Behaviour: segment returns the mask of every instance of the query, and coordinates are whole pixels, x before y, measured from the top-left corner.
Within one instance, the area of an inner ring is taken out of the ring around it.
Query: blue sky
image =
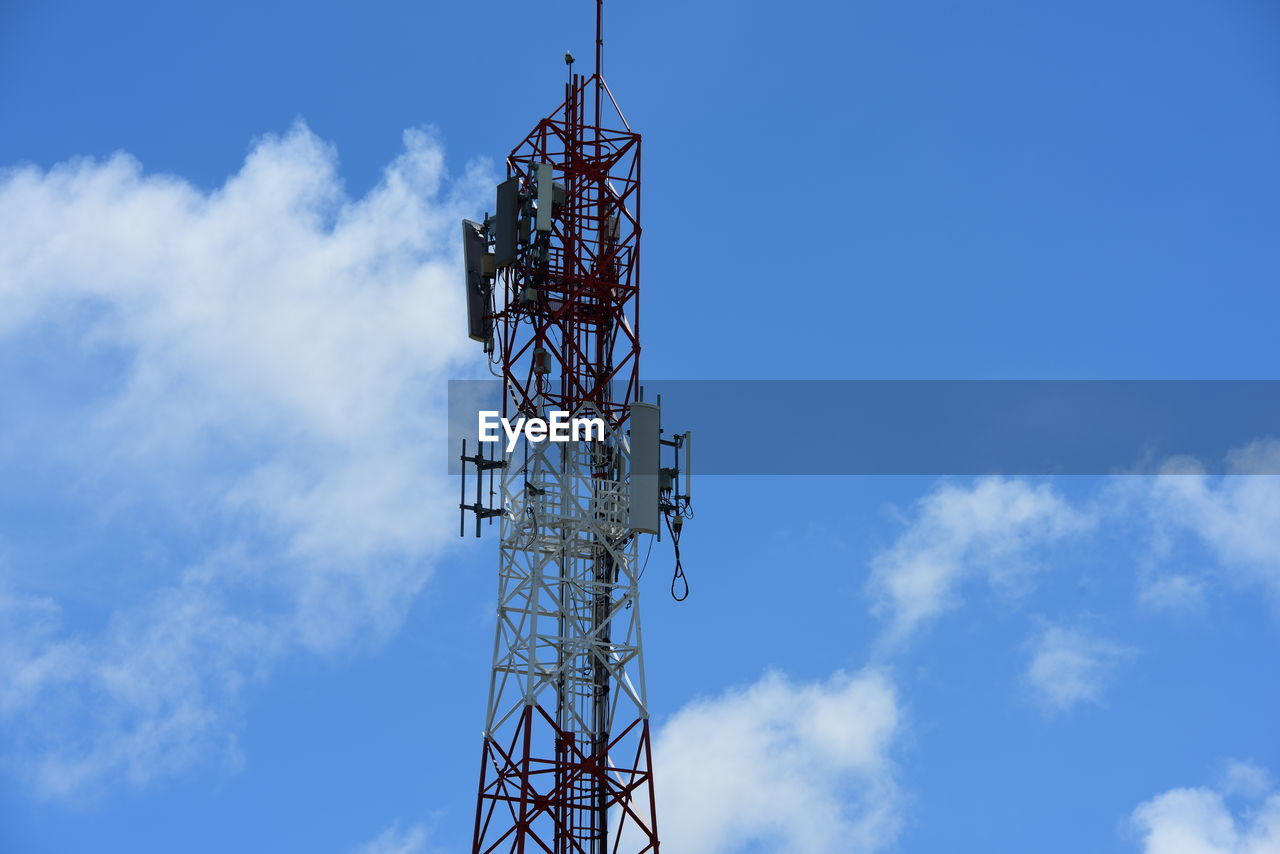
[[[443,472],[444,382],[481,369],[462,328],[456,220],[484,212],[502,156],[559,99],[565,50],[590,55],[591,3],[220,3],[18,3],[0,6],[0,672],[0,851],[460,853],[468,842],[492,633],[495,542],[455,539],[452,484]],[[1280,9],[1265,1],[880,3],[609,4],[606,73],[630,122],[645,135],[644,373],[666,379],[1275,379],[1280,240]],[[683,545],[693,596],[681,605],[667,595],[668,552],[655,548],[645,618],[663,839],[688,854],[973,851],[1265,854],[1280,850],[1280,483],[1272,476],[1154,478],[705,477]],[[1234,457],[1233,471],[1280,454],[1280,427]]]

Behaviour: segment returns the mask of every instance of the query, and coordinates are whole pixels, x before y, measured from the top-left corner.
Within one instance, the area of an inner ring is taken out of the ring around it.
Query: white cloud
[[[1145,607],[1160,611],[1188,613],[1201,610],[1204,606],[1207,592],[1207,585],[1204,579],[1188,573],[1148,571],[1144,573],[1139,584],[1139,603]]]
[[[1254,794],[1246,809],[1234,815],[1222,792],[1206,788],[1182,788],[1168,791],[1140,805],[1132,814],[1132,823],[1141,836],[1143,854],[1280,854],[1280,793]],[[1253,778],[1266,777],[1263,772],[1254,769]]]
[[[354,854],[427,854],[427,830],[422,824],[403,829],[396,823],[389,827],[375,839],[357,848]]]
[[[900,730],[900,713],[894,688],[882,674],[867,672],[855,675],[839,673],[822,683],[795,683],[773,672],[755,684],[688,705],[666,722],[654,742],[660,835],[688,854],[712,854],[751,850],[798,854],[839,851],[873,852],[885,848],[895,838],[900,822],[900,798],[888,752]]]
[[[330,652],[376,641],[395,629],[430,573],[430,560],[449,537],[452,488],[443,476],[444,379],[475,352],[462,329],[456,234],[459,217],[484,207],[479,193],[489,187],[478,166],[450,183],[439,144],[425,131],[406,132],[404,149],[368,196],[350,200],[342,189],[334,151],[301,125],[258,141],[239,172],[208,193],[176,177],[149,175],[128,155],[0,172],[0,345],[59,329],[57,341],[120,367],[102,374],[86,408],[69,412],[50,403],[29,447],[7,449],[73,472],[59,486],[71,501],[89,491],[103,506],[101,531],[65,531],[67,537],[119,540],[115,525],[181,529],[201,549],[146,576],[128,564],[104,566],[114,598],[99,604],[102,623],[63,620],[61,605],[42,588],[43,567],[11,566],[0,578],[0,712],[6,759],[48,796],[72,795],[114,776],[141,784],[217,754],[232,761],[242,690],[292,651]]]
[[[83,333],[99,344],[128,351],[131,369],[95,427],[113,456],[128,466],[226,449],[260,451],[244,478],[222,498],[234,507],[248,509],[287,532],[297,554],[361,555],[390,548],[415,551],[434,533],[420,523],[427,488],[418,483],[425,451],[421,439],[441,423],[442,412],[420,405],[441,393],[432,383],[456,358],[473,353],[461,328],[455,252],[457,218],[467,209],[459,190],[444,192],[442,151],[427,133],[407,132],[405,154],[389,167],[381,184],[365,198],[351,201],[342,194],[334,153],[301,125],[287,135],[263,139],[224,186],[206,195],[176,178],[146,175],[128,156],[10,172],[0,185],[0,268],[8,273],[0,282],[9,329],[40,320],[66,322],[75,307],[89,312]]]
[[[1088,530],[1093,524],[1089,515],[1072,507],[1049,486],[993,477],[980,479],[968,488],[944,483],[917,503],[917,517],[893,545],[873,559],[870,586],[877,612],[889,618],[886,639],[893,644],[906,639],[915,630],[957,603],[957,587],[971,577],[982,577],[999,586],[1007,586],[1039,565],[1036,550]]]
[[[1030,644],[1030,660],[1025,677],[1036,698],[1047,711],[1062,712],[1084,702],[1099,703],[1107,682],[1120,662],[1132,654],[1132,650],[1079,629],[1048,626]]]
[[[1280,465],[1280,441],[1266,440],[1253,443],[1228,455],[1228,475],[1210,478],[1196,462],[1184,459],[1171,461],[1164,469],[1165,473],[1151,480],[1145,498],[1147,512],[1159,539],[1186,531],[1204,543],[1235,583],[1263,590],[1280,605],[1280,475],[1249,473],[1259,471],[1275,471]]]
[[[1273,787],[1270,775],[1266,770],[1250,762],[1232,759],[1225,763],[1219,787],[1225,795],[1257,799],[1263,798]]]
[[[1153,609],[1193,613],[1203,606],[1212,584],[1222,574],[1239,586],[1264,590],[1280,605],[1280,475],[1255,473],[1280,469],[1280,440],[1261,440],[1228,454],[1228,475],[1208,477],[1199,463],[1186,457],[1169,460],[1158,477],[1123,476],[1115,479],[1089,503],[1070,503],[1050,486],[1018,479],[982,478],[967,487],[945,483],[918,501],[910,525],[889,548],[873,557],[869,587],[877,613],[888,620],[882,641],[893,647],[959,602],[962,585],[979,578],[1008,589],[1037,569],[1048,547],[1059,549],[1100,522],[1146,537],[1147,550],[1137,566],[1139,603]],[[1187,535],[1207,545],[1212,559],[1204,566],[1170,565],[1171,557],[1183,555]]]

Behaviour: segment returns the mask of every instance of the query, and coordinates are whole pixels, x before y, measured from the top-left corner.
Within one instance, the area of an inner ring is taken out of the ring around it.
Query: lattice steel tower
[[[602,0],[597,0],[595,70],[589,77],[574,73],[571,56],[564,101],[507,156],[507,179],[498,188],[495,214],[463,224],[471,336],[482,342],[503,383],[503,415],[510,419],[544,417],[556,411],[604,421],[604,440],[559,442],[522,440],[513,451],[462,455],[465,466],[477,469],[475,502],[460,505],[480,519],[499,519],[500,547],[497,622],[472,852],[658,852],[658,841],[641,634],[637,541],[665,524],[676,547],[688,502],[688,434],[661,438],[657,406],[639,401],[640,135],[630,129],[601,74]],[[684,466],[659,467],[663,446],[686,453]],[[479,486],[484,476],[500,484],[495,505],[486,507]]]

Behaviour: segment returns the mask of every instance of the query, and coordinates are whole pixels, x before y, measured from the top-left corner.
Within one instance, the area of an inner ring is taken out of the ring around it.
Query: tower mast
[[[464,221],[471,336],[482,342],[502,380],[504,418],[549,418],[554,411],[602,421],[603,439],[561,442],[523,440],[514,450],[490,459],[481,452],[462,459],[483,471],[500,472],[500,503],[493,508],[461,504],[481,517],[501,518],[497,621],[472,851],[481,852],[550,852],[554,854],[642,854],[659,851],[641,634],[637,539],[657,532],[662,511],[679,513],[683,496],[674,494],[669,469],[658,475],[660,445],[677,446],[682,439],[662,440],[657,407],[639,400],[640,136],[628,126],[602,76],[603,1],[596,0],[595,71],[589,78],[570,71],[563,103],[536,126],[507,156],[507,179],[498,187],[496,213],[481,224]],[[595,101],[589,122],[586,101]]]

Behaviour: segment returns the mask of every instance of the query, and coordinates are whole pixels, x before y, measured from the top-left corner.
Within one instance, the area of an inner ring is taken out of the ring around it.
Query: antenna
[[[685,448],[684,497],[686,502],[691,501],[691,486],[693,473],[692,462],[692,430],[686,431],[684,440]]]
[[[594,121],[598,128],[600,124],[601,114],[601,91],[603,84],[602,70],[603,50],[603,0],[597,0],[596,7],[596,35],[595,60]]]
[[[464,218],[463,223],[463,240],[466,295],[469,337],[473,340],[484,343],[487,353],[492,345],[493,320],[489,310],[489,298],[496,273],[493,255],[488,252],[488,239],[485,227]]]

